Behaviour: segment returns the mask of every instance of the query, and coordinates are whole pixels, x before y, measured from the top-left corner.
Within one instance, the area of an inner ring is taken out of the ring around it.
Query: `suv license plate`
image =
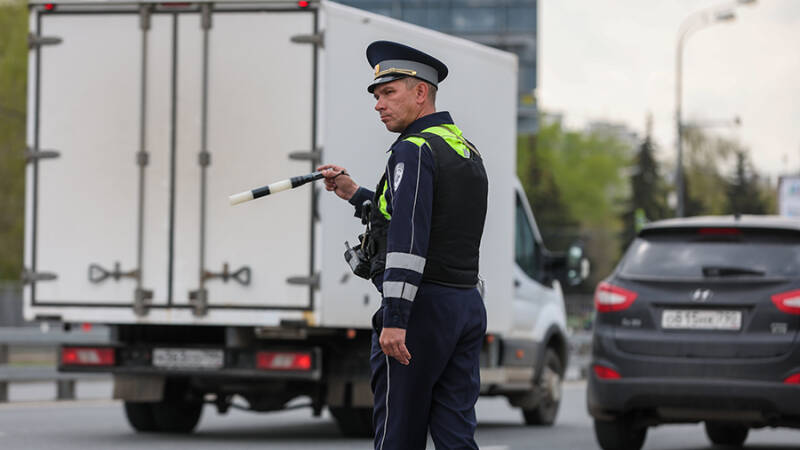
[[[711,330],[741,330],[742,311],[724,310],[664,310],[662,317],[662,329],[688,329]]]
[[[218,369],[224,367],[224,354],[222,349],[185,349],[163,348],[156,348],[153,352],[152,364],[156,367],[171,369]]]

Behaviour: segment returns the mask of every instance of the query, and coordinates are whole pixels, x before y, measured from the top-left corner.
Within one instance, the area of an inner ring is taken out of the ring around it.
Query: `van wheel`
[[[618,419],[610,421],[603,421],[595,419],[594,422],[595,435],[598,443],[603,450],[640,450],[644,443],[646,437],[647,427],[634,427],[632,421],[628,419]]]
[[[152,407],[153,403],[137,402],[130,402],[126,401],[124,404],[125,415],[129,423],[134,430],[138,432],[150,432],[157,431],[157,429],[152,411]]]
[[[372,421],[373,411],[371,407],[329,407],[329,410],[336,422],[342,434],[349,437],[374,437],[374,430]]]
[[[716,445],[741,447],[747,438],[749,432],[749,428],[743,425],[734,423],[714,422],[705,422],[706,433],[711,442]]]
[[[556,353],[551,347],[546,350],[543,370],[536,385],[536,389],[541,395],[539,402],[535,408],[522,410],[524,420],[527,425],[552,425],[555,421],[560,406],[562,383],[562,376],[563,370],[561,362]]]

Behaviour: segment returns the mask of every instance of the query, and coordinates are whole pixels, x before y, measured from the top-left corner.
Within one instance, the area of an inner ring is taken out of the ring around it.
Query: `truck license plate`
[[[741,327],[741,319],[742,315],[741,311],[725,310],[664,310],[662,317],[662,329],[688,329],[711,330],[739,330]]]
[[[156,367],[171,369],[218,369],[224,367],[224,354],[222,349],[186,349],[164,348],[156,348],[153,352],[152,364]]]

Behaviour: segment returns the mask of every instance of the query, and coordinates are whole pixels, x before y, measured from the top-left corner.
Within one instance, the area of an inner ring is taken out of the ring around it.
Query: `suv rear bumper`
[[[591,370],[587,388],[587,404],[589,412],[596,419],[607,419],[627,415],[650,424],[674,422],[694,422],[706,420],[739,421],[755,426],[781,426],[800,427],[800,385],[782,383],[785,376],[800,371],[800,347],[781,357],[742,359],[658,357],[628,354],[619,350],[614,344],[612,338],[601,333],[595,333],[592,365],[597,364],[612,368],[622,374],[620,379],[601,379]]]
[[[652,424],[671,422],[693,422],[705,420],[726,420],[748,422],[752,426],[783,426],[800,427],[800,386],[779,383],[721,379],[679,379],[659,377],[609,380],[601,380],[592,372],[587,389],[587,403],[590,415],[598,419],[609,419],[624,415],[633,415]]]

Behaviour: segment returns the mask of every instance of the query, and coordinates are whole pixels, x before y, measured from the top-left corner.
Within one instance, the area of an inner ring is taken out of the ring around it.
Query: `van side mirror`
[[[585,255],[582,243],[576,242],[570,246],[566,253],[566,267],[565,280],[568,285],[573,286],[580,284],[583,281],[588,278],[590,271],[590,264],[588,259]]]
[[[588,278],[590,271],[590,264],[584,253],[582,242],[576,242],[571,245],[566,252],[557,252],[559,253],[548,252],[545,256],[545,272],[546,270],[545,282],[556,279],[563,285],[572,286],[576,286]]]

